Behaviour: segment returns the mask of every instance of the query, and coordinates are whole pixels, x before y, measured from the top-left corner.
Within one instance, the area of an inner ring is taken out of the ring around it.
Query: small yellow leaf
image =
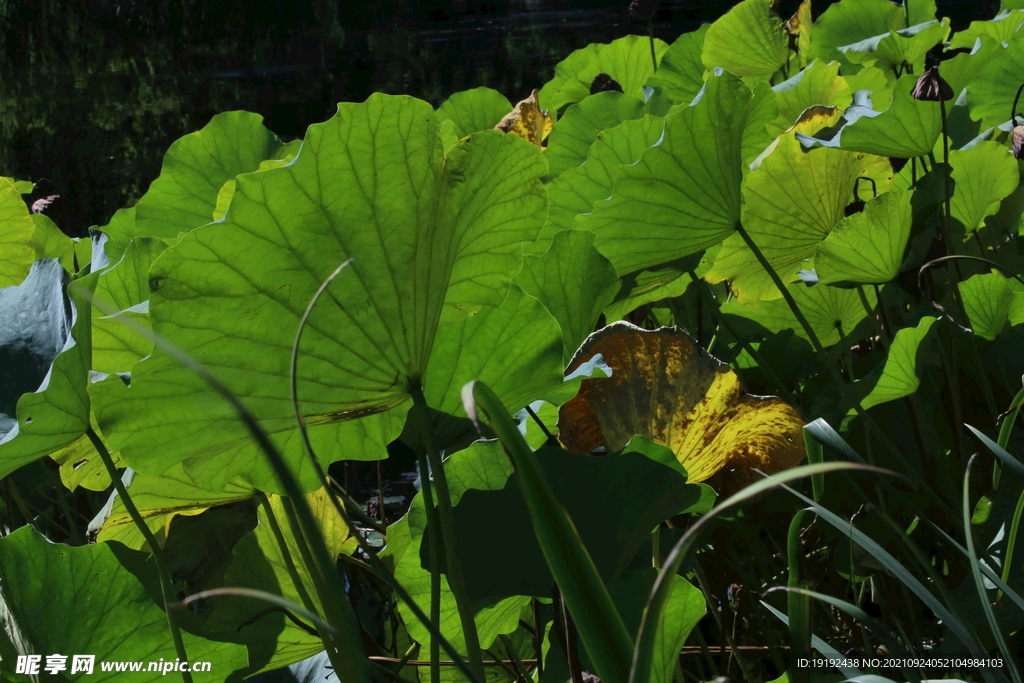
[[[577,396],[562,407],[559,414],[559,438],[570,452],[585,454],[604,444],[610,451],[621,449],[636,433],[671,448],[689,475],[689,483],[703,482],[720,472],[716,485],[720,492],[733,492],[761,477],[752,471],[755,467],[769,474],[796,466],[805,455],[802,433],[803,422],[797,410],[775,397],[752,396],[743,391],[738,376],[726,365],[697,346],[687,333],[674,327],[648,331],[621,321],[592,334],[580,348],[567,369],[568,374],[599,353],[612,371],[612,377],[584,380]]]
[[[554,124],[548,111],[540,110],[536,96],[538,92],[534,89],[529,97],[519,102],[512,111],[507,115],[496,125],[495,129],[516,135],[542,148],[543,143],[552,129]]]

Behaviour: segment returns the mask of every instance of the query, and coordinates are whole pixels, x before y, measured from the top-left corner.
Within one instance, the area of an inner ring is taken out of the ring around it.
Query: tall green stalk
[[[457,606],[465,639],[470,666],[481,679],[485,679],[479,638],[467,591],[464,573],[455,551],[455,538],[453,521],[453,509],[449,487],[440,454],[435,446],[431,433],[429,412],[422,390],[417,384],[410,389],[414,404],[412,418],[419,425],[422,444],[429,460],[429,470],[421,472],[421,478],[426,492],[430,477],[437,488],[437,499],[434,506],[429,509],[431,522],[440,523],[432,527],[435,532],[432,541],[439,543],[445,554],[449,584]],[[436,562],[439,558],[435,558],[431,576],[440,576],[440,571]],[[432,653],[435,647],[432,638]]]
[[[132,500],[126,488],[107,448],[91,426],[87,429],[86,434],[99,455],[116,490],[129,515],[149,546],[154,559],[159,577],[161,595],[169,629],[177,657],[184,662],[189,661],[173,609],[168,606],[173,602],[173,585],[170,571],[162,549]],[[190,672],[181,669],[180,673],[183,683],[194,683]]]

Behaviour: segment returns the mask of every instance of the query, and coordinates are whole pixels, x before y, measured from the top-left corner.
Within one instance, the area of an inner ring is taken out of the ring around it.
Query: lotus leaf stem
[[[174,611],[170,607],[171,603],[172,577],[162,549],[137,508],[122,481],[108,449],[91,426],[86,429],[86,434],[99,455],[121,501],[132,520],[146,541],[154,558],[158,574],[162,600],[170,634],[174,645],[176,656],[183,662],[189,661]],[[189,671],[181,670],[180,673],[183,683],[194,683]]]
[[[429,462],[429,469],[420,473],[428,509],[434,511],[430,521],[440,523],[433,527],[435,533],[432,538],[432,553],[436,547],[445,553],[449,585],[456,602],[466,644],[470,666],[481,679],[485,678],[482,662],[480,642],[474,617],[471,607],[462,566],[456,554],[453,520],[453,509],[449,487],[442,460],[431,435],[430,415],[422,389],[417,382],[410,387],[413,402],[413,414],[411,418],[419,423],[422,450],[426,450],[426,457]],[[426,499],[426,494],[432,482],[438,488],[436,505]],[[440,551],[432,567],[431,576],[440,579],[440,570],[437,562],[440,558]],[[432,638],[432,658],[435,645]]]

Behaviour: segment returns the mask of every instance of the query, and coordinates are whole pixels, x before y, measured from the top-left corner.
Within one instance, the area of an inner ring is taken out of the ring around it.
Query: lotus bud
[[[629,6],[629,13],[634,19],[641,20],[647,20],[653,17],[659,5],[659,0],[632,0]]]
[[[613,79],[608,73],[599,73],[592,82],[590,88],[590,94],[595,94],[608,91],[624,92],[620,84]]]
[[[955,94],[951,86],[940,76],[936,67],[933,67],[925,72],[918,80],[911,94],[913,98],[923,101],[945,101],[952,100]]]
[[[1024,160],[1024,124],[1013,127],[1011,134],[1011,146],[1014,157],[1019,160]]]

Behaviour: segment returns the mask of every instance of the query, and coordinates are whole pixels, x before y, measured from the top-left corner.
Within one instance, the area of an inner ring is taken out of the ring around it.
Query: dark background
[[[90,226],[105,224],[116,209],[133,205],[158,175],[163,154],[175,139],[202,127],[217,112],[241,109],[263,114],[266,126],[287,140],[302,135],[307,125],[329,119],[339,101],[363,101],[372,91],[412,95],[438,105],[452,93],[479,86],[495,87],[514,103],[551,78],[556,63],[587,43],[606,42],[630,33],[646,33],[646,25],[630,20],[627,0],[388,0],[164,0],[0,0],[0,175],[40,183],[35,196],[58,193],[62,196],[47,213],[70,235],[84,235]],[[729,10],[734,1],[665,0],[656,16],[654,35],[668,42]],[[939,15],[952,17],[954,29],[995,15],[999,2],[983,0],[972,2],[939,2]],[[782,1],[779,13],[789,17],[798,2]],[[816,16],[830,3],[816,2]]]

